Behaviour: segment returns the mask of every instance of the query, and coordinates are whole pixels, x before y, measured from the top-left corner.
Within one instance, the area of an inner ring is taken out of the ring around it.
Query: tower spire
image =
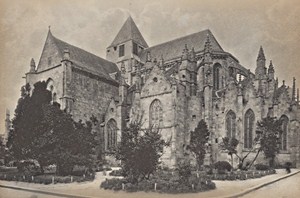
[[[292,94],[292,101],[295,102],[296,96],[296,79],[297,78],[293,77],[293,81]]]
[[[35,69],[36,67],[34,59],[32,57],[30,64],[30,71],[31,73],[35,72]]]
[[[204,52],[206,53],[210,53],[211,51],[211,47],[210,36],[211,35],[207,34],[206,40],[204,48]]]
[[[188,48],[186,43],[185,46],[183,50],[182,56],[182,60],[187,60],[188,58]]]
[[[268,73],[274,73],[274,67],[272,63],[272,60],[270,60],[270,64],[268,69]]]
[[[259,51],[258,55],[257,60],[265,60],[263,61],[267,60],[265,58],[264,51],[262,46],[261,45]]]
[[[299,88],[297,88],[297,104],[299,104]]]
[[[266,61],[263,48],[262,47],[261,45],[259,51],[258,55],[256,63],[257,61],[257,63],[255,71],[256,79],[264,79],[266,76],[266,70],[267,70],[265,66],[266,65],[265,61]]]

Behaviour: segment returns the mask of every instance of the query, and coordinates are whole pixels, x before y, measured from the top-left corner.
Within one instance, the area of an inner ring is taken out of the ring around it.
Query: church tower
[[[129,16],[113,41],[109,47],[107,47],[106,54],[106,59],[117,64],[118,67],[121,71],[121,65],[124,67],[126,83],[130,85],[135,82],[134,78],[135,68],[139,59],[138,55],[143,49],[148,48],[148,46],[142,35],[136,25],[131,16]]]
[[[259,50],[258,56],[257,59],[257,65],[255,71],[256,79],[261,79],[265,78],[266,74],[266,70],[267,70],[265,66],[266,64],[266,60],[262,46],[261,46]]]

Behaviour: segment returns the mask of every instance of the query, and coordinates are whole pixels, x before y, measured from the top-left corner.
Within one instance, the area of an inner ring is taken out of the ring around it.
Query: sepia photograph
[[[263,198],[267,197],[286,198],[300,198],[300,26],[300,2],[296,0],[122,0],[0,0],[0,198],[171,198],[175,197],[194,198],[198,197],[213,198]]]

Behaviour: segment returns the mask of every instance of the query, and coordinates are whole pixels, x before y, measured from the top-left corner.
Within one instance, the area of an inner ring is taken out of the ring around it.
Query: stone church
[[[162,157],[162,162],[167,166],[174,166],[177,160],[183,158],[185,147],[189,144],[190,132],[194,130],[200,120],[205,119],[211,133],[208,148],[209,153],[205,163],[210,163],[222,160],[228,160],[228,155],[218,147],[223,137],[236,137],[240,142],[238,150],[241,155],[252,149],[256,128],[256,122],[267,116],[275,116],[283,121],[283,133],[281,137],[280,152],[276,160],[280,163],[289,161],[300,167],[300,137],[299,124],[300,118],[299,91],[296,87],[294,78],[292,87],[287,86],[284,81],[280,86],[275,75],[276,66],[267,62],[262,46],[258,52],[256,68],[254,73],[239,63],[238,59],[224,50],[209,29],[149,47],[132,18],[128,17],[113,41],[106,49],[106,60],[65,42],[55,37],[49,30],[40,59],[37,65],[32,58],[30,65],[30,69],[26,76],[26,82],[32,86],[39,81],[46,81],[53,97],[53,101],[60,103],[62,109],[66,109],[72,115],[75,120],[88,120],[91,116],[95,116],[99,122],[95,129],[99,132],[101,148],[108,153],[115,147],[121,136],[124,126],[131,121],[141,116],[144,129],[153,126],[159,128],[164,138],[171,140],[171,146],[166,148]]]

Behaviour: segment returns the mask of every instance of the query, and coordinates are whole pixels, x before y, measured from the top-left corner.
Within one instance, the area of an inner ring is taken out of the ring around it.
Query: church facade
[[[166,166],[175,166],[178,159],[184,158],[185,147],[189,144],[190,132],[194,130],[200,120],[204,119],[209,127],[210,134],[208,154],[205,163],[211,163],[222,160],[228,160],[228,155],[218,147],[223,137],[234,137],[239,140],[238,151],[241,155],[252,149],[256,130],[256,122],[267,116],[277,117],[283,121],[280,149],[277,159],[277,163],[291,162],[295,165],[300,166],[300,135],[299,125],[300,117],[299,94],[294,78],[292,87],[287,86],[284,81],[280,86],[275,76],[275,69],[271,60],[267,67],[263,47],[259,49],[256,68],[254,73],[240,64],[237,58],[228,52],[224,51],[210,30],[206,30],[163,43],[155,46],[149,47],[133,20],[130,16],[124,24],[111,44],[106,50],[106,60],[58,39],[49,31],[38,65],[32,58],[29,71],[26,75],[26,82],[32,86],[37,81],[47,81],[49,89],[52,93],[53,101],[60,103],[62,109],[66,109],[72,115],[75,120],[87,120],[94,115],[99,122],[95,129],[99,132],[101,149],[108,153],[115,148],[121,138],[122,132],[127,123],[141,117],[144,128],[153,127],[159,128],[163,138],[171,140],[171,145],[165,149],[162,161]],[[251,153],[249,158],[254,157],[255,153]]]

